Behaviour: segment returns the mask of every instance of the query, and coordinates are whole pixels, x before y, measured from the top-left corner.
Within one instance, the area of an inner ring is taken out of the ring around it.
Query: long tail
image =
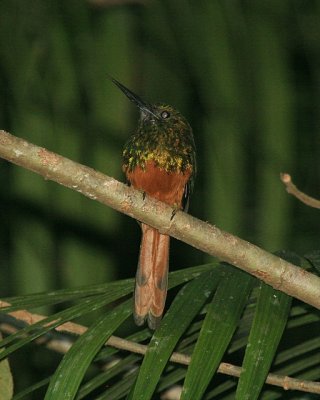
[[[170,237],[162,234],[156,229],[142,223],[142,237],[140,251],[139,262],[136,277],[134,318],[137,325],[142,325],[147,317],[149,329],[155,329],[159,325],[164,309],[167,292],[169,253],[169,247]]]

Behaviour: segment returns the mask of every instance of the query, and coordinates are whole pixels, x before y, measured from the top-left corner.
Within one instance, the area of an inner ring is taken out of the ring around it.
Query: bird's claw
[[[174,207],[172,211],[172,212],[170,219],[170,223],[172,221],[176,214],[178,210],[178,208]]]

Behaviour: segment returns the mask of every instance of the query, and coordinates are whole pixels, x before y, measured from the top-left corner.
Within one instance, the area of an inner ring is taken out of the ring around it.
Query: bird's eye
[[[164,111],[161,113],[161,117],[164,119],[168,119],[170,117],[170,113],[166,111]]]

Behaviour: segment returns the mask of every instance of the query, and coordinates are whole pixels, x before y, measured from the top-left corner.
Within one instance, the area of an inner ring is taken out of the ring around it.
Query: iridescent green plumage
[[[136,133],[131,136],[125,145],[123,153],[123,169],[127,171],[131,171],[138,166],[143,169],[147,161],[153,160],[158,168],[163,169],[167,172],[180,172],[184,173],[187,169],[191,169],[192,175],[189,184],[189,192],[192,187],[196,171],[195,150],[195,146],[191,127],[185,118],[176,110],[170,106],[162,104],[149,105],[149,109],[152,110],[152,114],[148,112],[142,112]]]
[[[151,105],[144,102],[134,93],[119,82],[113,79],[112,80],[140,110],[140,119],[137,131],[130,138],[125,145],[123,153],[123,168],[128,182],[135,188],[147,195],[165,203],[173,208],[172,217],[178,209],[187,209],[189,196],[191,192],[196,171],[195,146],[191,127],[183,116],[171,106],[160,104]],[[141,222],[142,235],[134,296],[134,319],[137,325],[142,325],[147,318],[150,329],[156,329],[160,322],[164,310],[167,291],[169,260],[169,249],[170,237],[151,226]]]

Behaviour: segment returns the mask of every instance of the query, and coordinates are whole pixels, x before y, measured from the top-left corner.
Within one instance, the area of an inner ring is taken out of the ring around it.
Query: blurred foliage
[[[318,246],[318,230],[317,211],[308,208],[287,195],[279,179],[279,172],[290,172],[299,188],[318,198],[320,143],[320,92],[320,4],[316,1],[290,0],[237,1],[149,0],[141,1],[1,0],[0,5],[0,128],[122,180],[121,153],[123,144],[136,125],[137,111],[107,78],[110,74],[151,102],[163,101],[177,107],[188,119],[193,127],[198,151],[198,174],[190,210],[192,214],[272,251],[282,248],[290,248],[304,254]],[[0,249],[1,271],[0,293],[4,296],[35,292],[102,282],[134,275],[139,247],[140,231],[135,222],[103,206],[20,168],[0,160]],[[207,257],[181,243],[174,242],[171,254],[171,269],[201,263]],[[28,370],[29,377],[51,367],[41,365]],[[26,386],[26,376],[19,378]],[[48,305],[41,312],[49,312]]]

